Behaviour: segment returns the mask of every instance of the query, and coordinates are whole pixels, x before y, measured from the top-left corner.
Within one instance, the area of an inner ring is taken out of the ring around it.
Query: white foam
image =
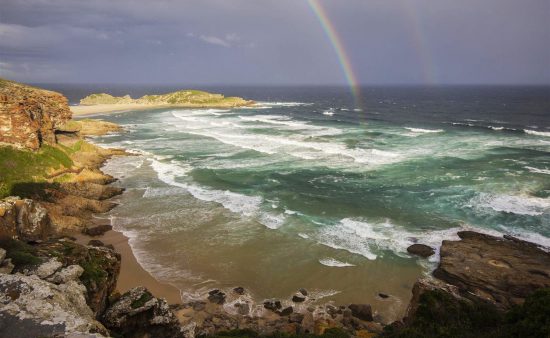
[[[490,209],[499,212],[511,213],[521,215],[538,216],[550,212],[550,199],[546,198],[541,198],[524,195],[498,195],[485,193],[481,193],[472,199],[469,206],[478,209]]]
[[[309,235],[302,233],[298,233],[298,236],[304,239],[308,239],[310,238]]]
[[[176,181],[177,177],[185,176],[188,171],[178,165],[163,163],[154,159],[150,159],[152,168],[157,174],[158,178],[167,184],[185,189],[195,197],[201,200],[211,202],[216,202],[222,205],[227,209],[233,212],[249,216],[253,215],[257,212],[262,201],[262,198],[258,196],[249,196],[236,193],[229,191],[225,191],[203,188],[196,185]]]
[[[441,129],[426,129],[418,128],[406,127],[404,128],[412,132],[417,133],[439,133],[445,131]]]
[[[376,165],[398,162],[403,158],[400,154],[376,149],[367,149],[359,148],[349,149],[345,144],[334,142],[311,141],[311,135],[320,135],[340,133],[341,131],[336,129],[310,125],[304,122],[284,120],[276,115],[245,117],[238,117],[242,119],[262,120],[269,123],[310,129],[311,133],[297,133],[291,136],[280,136],[251,133],[235,128],[231,125],[222,127],[214,125],[208,117],[191,117],[174,112],[173,116],[188,122],[180,126],[188,133],[212,138],[226,144],[244,149],[253,150],[271,155],[279,153],[289,155],[308,160],[325,160],[329,157],[365,164]]]
[[[550,169],[541,169],[533,167],[527,166],[523,167],[525,168],[529,171],[535,173],[545,174],[550,175]]]
[[[488,126],[488,128],[493,130],[500,131],[505,129],[504,127],[500,127]]]
[[[410,257],[406,249],[411,245],[418,242],[431,246],[438,252],[441,242],[445,239],[451,239],[458,240],[457,232],[462,229],[458,228],[416,232],[412,232],[394,224],[388,220],[381,222],[371,222],[364,220],[346,218],[341,220],[337,225],[327,226],[322,230],[318,239],[320,243],[336,249],[341,249],[364,256],[368,259],[373,260],[378,256],[375,252],[380,252],[385,250],[389,250],[402,257]],[[435,255],[430,257],[430,261],[435,261],[439,258]]]
[[[550,132],[534,131],[535,130],[524,129],[524,132],[528,134],[539,136],[548,137],[550,137]]]
[[[328,257],[326,258],[320,259],[319,262],[320,263],[323,265],[331,267],[351,267],[356,265],[345,262],[342,262],[337,260],[333,258]]]
[[[294,102],[257,102],[258,105],[263,106],[275,106],[290,107],[299,106],[312,105],[312,103]]]

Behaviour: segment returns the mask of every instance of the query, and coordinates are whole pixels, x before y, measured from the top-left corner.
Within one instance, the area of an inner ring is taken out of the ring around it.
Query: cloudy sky
[[[214,84],[345,84],[345,79],[336,54],[307,0],[0,0],[0,76],[26,82]],[[550,84],[550,0],[319,0],[337,31],[359,82],[366,84],[451,84],[455,83]]]

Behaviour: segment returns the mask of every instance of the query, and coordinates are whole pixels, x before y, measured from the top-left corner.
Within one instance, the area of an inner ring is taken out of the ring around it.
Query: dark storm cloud
[[[238,83],[291,84],[310,83],[321,84],[344,83],[344,79],[334,52],[306,1],[296,0],[213,0],[187,1],[165,0],[150,1],[140,0],[3,0],[0,9],[0,75],[23,81],[45,82],[138,82],[161,83]],[[543,0],[436,1],[432,0],[321,0],[341,37],[359,80],[366,83],[550,83],[550,2]]]

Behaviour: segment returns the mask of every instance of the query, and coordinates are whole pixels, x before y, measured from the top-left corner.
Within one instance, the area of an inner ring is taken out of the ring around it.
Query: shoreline
[[[179,108],[202,109],[230,109],[243,106],[227,105],[199,105],[187,104],[183,105],[175,104],[108,104],[86,105],[81,105],[69,106],[70,109],[74,117],[84,116],[98,114],[104,114],[120,112],[131,110],[144,110],[168,108]],[[252,103],[245,106],[251,106],[256,103]]]
[[[163,298],[170,304],[182,304],[181,291],[172,285],[159,281],[143,268],[137,260],[129,243],[129,238],[122,233],[115,230],[110,230],[99,236],[91,236],[80,233],[75,234],[76,242],[85,246],[91,240],[99,240],[106,245],[113,245],[115,251],[121,255],[121,266],[120,271],[116,285],[116,290],[122,294],[135,287],[142,286],[146,287],[156,298]]]

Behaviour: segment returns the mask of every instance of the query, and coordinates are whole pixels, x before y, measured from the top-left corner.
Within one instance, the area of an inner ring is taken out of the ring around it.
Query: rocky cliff
[[[58,93],[28,86],[2,79],[0,79],[0,143],[6,143],[35,150],[39,148],[42,144],[56,144],[55,131],[71,118],[72,114],[69,109],[67,99],[62,95]]]

